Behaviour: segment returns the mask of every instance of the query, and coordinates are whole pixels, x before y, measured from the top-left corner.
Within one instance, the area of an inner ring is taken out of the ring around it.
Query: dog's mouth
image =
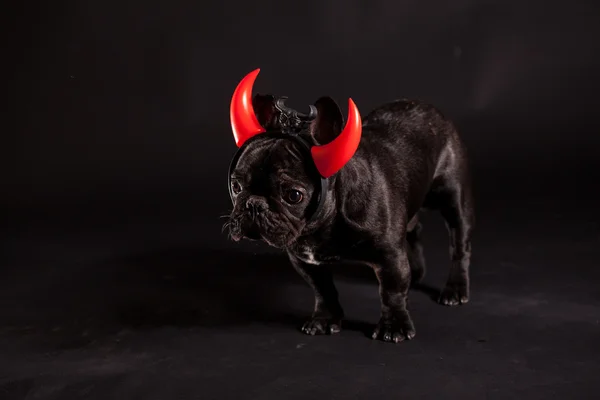
[[[273,225],[273,223],[267,223],[254,218],[255,219],[242,216],[236,217],[232,217],[229,223],[229,236],[233,241],[238,242],[244,239],[255,241],[261,240],[270,246],[277,248],[284,248],[288,246],[294,241],[295,237],[291,232],[280,229],[275,229],[271,232],[266,228]]]
[[[241,218],[237,217],[237,218],[232,216],[228,222],[229,230],[229,236],[233,241],[238,242],[247,237],[247,233],[248,229],[243,229]]]
[[[237,242],[243,239],[254,240],[260,240],[262,236],[260,229],[256,221],[256,218],[247,217],[247,216],[242,215],[240,216],[231,216],[229,223],[229,235],[233,241]]]
[[[261,240],[262,236],[256,227],[253,227],[248,230],[244,231],[240,230],[236,231],[232,231],[230,234],[231,238],[236,242],[238,242],[243,239],[247,239],[253,241]]]

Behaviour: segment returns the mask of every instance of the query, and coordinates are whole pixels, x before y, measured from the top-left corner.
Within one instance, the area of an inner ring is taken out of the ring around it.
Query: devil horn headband
[[[354,102],[349,98],[348,117],[346,125],[343,130],[334,140],[327,144],[311,147],[311,155],[317,169],[323,178],[327,178],[338,172],[354,155],[360,142],[362,130],[362,123],[360,114]],[[247,140],[256,135],[266,132],[265,128],[260,125],[254,111],[252,104],[252,92],[253,86],[260,69],[256,69],[244,77],[235,90],[230,104],[230,118],[234,139],[239,149]],[[311,108],[311,116],[313,116],[313,108]]]

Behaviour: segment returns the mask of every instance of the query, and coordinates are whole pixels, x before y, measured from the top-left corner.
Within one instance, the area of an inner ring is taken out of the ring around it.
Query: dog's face
[[[255,95],[253,105],[259,123],[268,131],[249,140],[239,157],[230,177],[234,206],[228,222],[230,237],[237,242],[242,239],[261,240],[276,248],[284,248],[290,246],[302,233],[318,199],[320,188],[320,177],[315,168],[310,152],[297,141],[291,138],[269,135],[269,131],[278,129],[277,113],[272,96]],[[319,116],[301,135],[314,144],[331,141],[340,131],[344,120],[338,105],[331,98],[323,98],[315,103]]]
[[[234,207],[230,220],[230,230],[231,238],[236,241],[245,238],[256,240],[263,240],[271,246],[282,248],[290,245],[301,233],[306,223],[308,210],[313,202],[313,196],[318,196],[319,179],[310,168],[310,158],[300,144],[293,140],[264,136],[256,138],[244,149],[231,176],[231,188],[233,195]]]

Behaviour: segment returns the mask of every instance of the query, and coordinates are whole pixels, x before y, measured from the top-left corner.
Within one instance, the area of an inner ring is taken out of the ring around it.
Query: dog
[[[362,119],[355,103],[350,98],[347,123],[338,105],[331,97],[321,97],[311,106],[308,115],[284,106],[286,97],[258,94],[252,97],[253,86],[260,69],[246,76],[235,89],[230,106],[231,125],[238,149],[230,164],[228,180],[233,209],[228,219],[229,235],[232,240],[259,240],[286,252],[292,265],[314,291],[315,301],[312,315],[300,330],[308,335],[340,333],[344,314],[332,277],[331,264],[345,261],[358,262],[372,267],[378,280],[382,313],[372,335],[373,339],[396,343],[415,338],[416,331],[407,307],[408,288],[422,280],[425,270],[419,215],[422,210],[439,210],[445,221],[450,239],[450,269],[446,284],[439,297],[439,303],[451,307],[469,302],[471,243],[475,222],[474,204],[466,148],[454,124],[433,106],[422,102],[405,100],[392,101],[373,110]]]

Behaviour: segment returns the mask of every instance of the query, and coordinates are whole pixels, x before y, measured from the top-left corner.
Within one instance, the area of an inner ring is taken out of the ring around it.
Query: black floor
[[[426,217],[426,252],[429,268],[424,287],[412,291],[409,304],[418,331],[415,340],[396,345],[373,341],[366,337],[379,315],[376,281],[368,268],[337,268],[337,280],[348,319],[339,337],[306,337],[297,328],[312,308],[312,293],[281,256],[258,245],[231,246],[220,233],[220,221],[142,219],[105,223],[72,223],[70,228],[54,229],[51,222],[10,230],[3,240],[3,264],[0,270],[0,399],[304,399],[394,399],[398,398],[473,399],[598,399],[600,381],[600,229],[598,212],[542,198],[527,200],[518,211],[509,200],[483,205],[474,250],[471,303],[457,308],[446,308],[432,301],[447,275],[448,265],[445,233],[441,220],[434,215]]]

